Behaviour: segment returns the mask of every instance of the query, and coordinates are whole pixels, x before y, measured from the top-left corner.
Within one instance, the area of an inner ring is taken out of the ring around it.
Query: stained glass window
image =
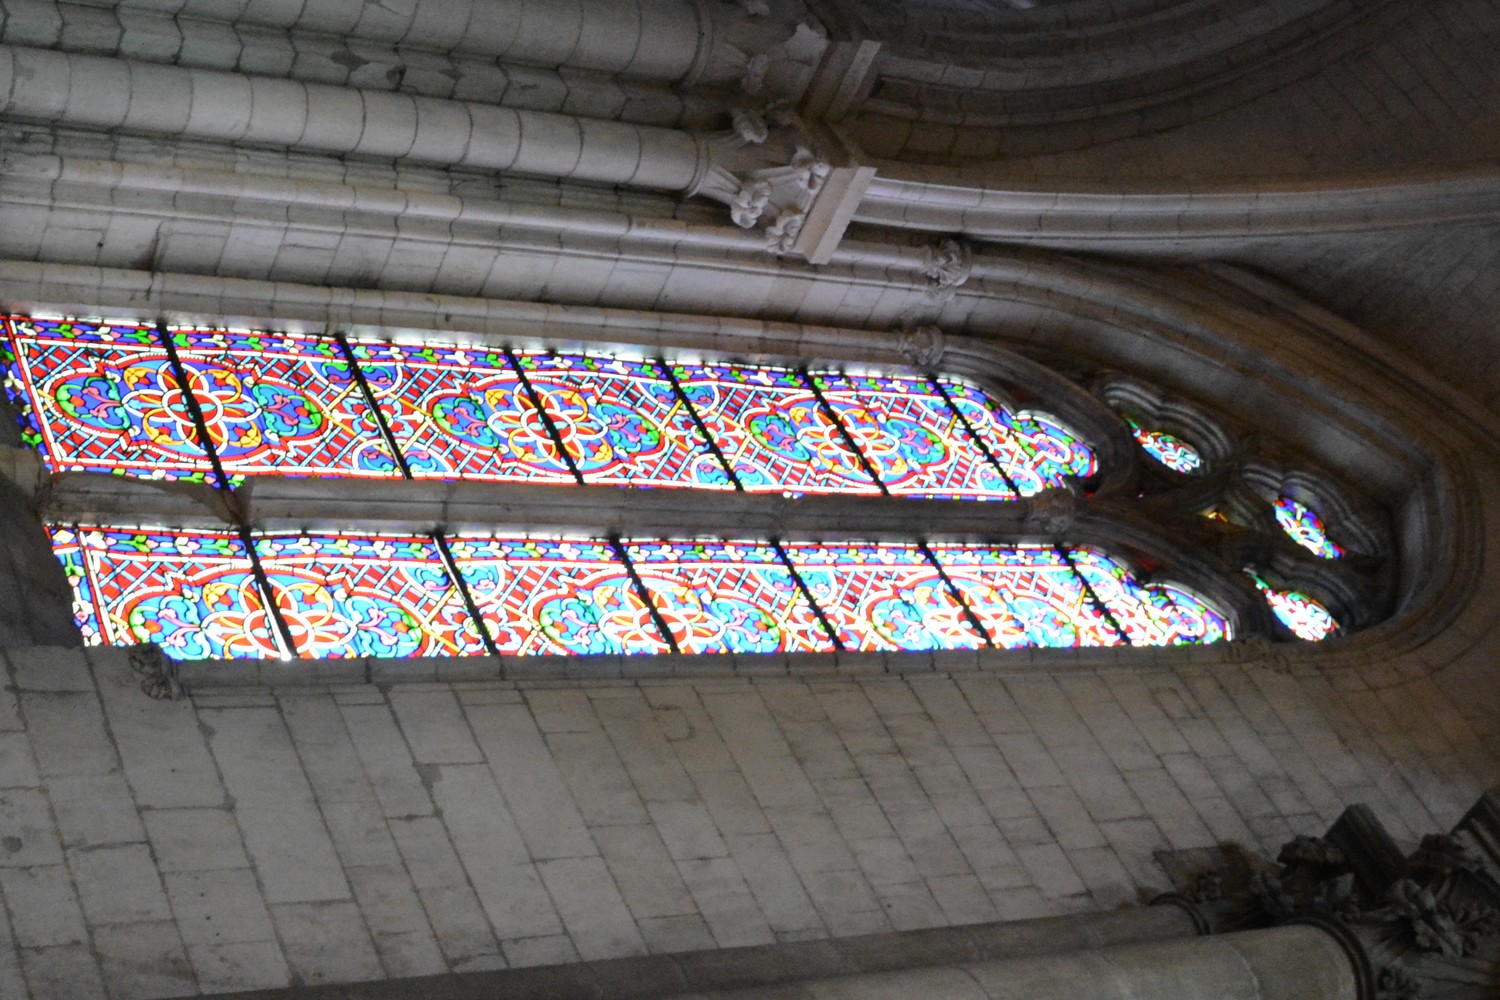
[[[1022,496],[1063,485],[1066,477],[1085,478],[1097,472],[1097,462],[1089,446],[1053,417],[1027,411],[1018,414],[989,396],[978,387],[958,380],[942,379],[943,389],[953,404],[1003,468]]]
[[[1277,618],[1300,638],[1309,641],[1320,641],[1337,631],[1338,625],[1332,615],[1317,601],[1304,593],[1294,590],[1276,590],[1254,574],[1250,573],[1258,589],[1262,592]]]
[[[753,492],[876,494],[879,489],[798,373],[768,366],[726,365],[681,365],[673,368],[683,390],[746,490]]]
[[[937,571],[916,545],[888,544],[831,543],[822,545],[787,543],[784,549],[846,648],[855,650],[934,649],[980,648],[986,644]]]
[[[78,321],[31,319],[5,316],[5,335],[0,347],[6,390],[22,423],[23,440],[40,451],[48,466],[54,470],[104,472],[158,479],[211,481],[211,461],[200,443],[182,391],[165,350],[153,329],[137,323],[89,323]]]
[[[668,486],[725,489],[733,488],[723,466],[708,446],[662,368],[656,364],[585,355],[521,354],[517,359],[547,409],[584,480],[591,483],[646,486]]]
[[[1091,448],[1074,432],[1052,415],[1036,411],[1022,410],[1009,417],[1009,427],[1020,439],[1022,447],[1030,457],[1031,465],[1048,485],[1056,485],[1065,475],[1084,479],[1098,472],[1097,460]]]
[[[351,348],[414,478],[569,483],[576,481],[503,352],[478,348],[463,348],[432,345],[410,346],[350,339]]]
[[[499,651],[506,654],[611,654],[662,653],[671,651],[654,624],[650,610],[609,544],[603,542],[509,538],[453,537],[449,544],[468,588]]]
[[[1031,646],[1057,647],[1118,645],[1121,641],[1119,633],[1094,603],[1067,559],[1053,547],[1032,545],[1005,546],[934,545],[931,550],[997,646],[1008,648]]]
[[[1014,493],[999,470],[970,439],[962,421],[947,399],[926,380],[895,376],[853,376],[821,372],[812,376],[822,395],[892,495],[973,499],[1014,498]]]
[[[335,476],[382,478],[399,476],[397,465],[338,345],[331,339],[291,334],[216,330],[174,330],[170,334],[203,415],[211,439],[227,472],[250,475]]]
[[[269,534],[254,538],[255,550],[299,655],[305,658],[368,656],[392,657],[473,655],[487,652],[469,619],[462,596],[447,572],[432,538],[407,536],[358,536],[338,534]]]
[[[1145,428],[1127,416],[1126,420],[1136,439],[1147,454],[1160,463],[1175,472],[1186,474],[1194,472],[1202,466],[1201,457],[1196,449],[1180,438],[1162,431]]]
[[[1311,510],[1296,500],[1283,496],[1275,501],[1273,508],[1276,520],[1289,537],[1299,545],[1323,559],[1335,559],[1343,556],[1343,549],[1329,538],[1321,518]]]
[[[835,647],[790,572],[772,547],[755,542],[637,542],[626,546],[630,558],[682,653],[732,652],[832,651]]]
[[[1229,637],[1230,629],[1227,620],[1202,600],[1180,587],[1169,584],[1140,585],[1120,561],[1096,550],[1078,549],[1070,553],[1073,564],[1092,590],[1095,597],[1108,608],[1112,617],[1133,645],[1168,645],[1215,642]]]
[[[158,330],[141,324],[5,318],[0,360],[24,438],[52,469],[214,482],[211,457],[220,458],[233,488],[253,474],[575,483],[672,487],[773,492],[1008,500],[1098,473],[1089,444],[1045,412],[1011,409],[964,380],[818,372],[736,363],[667,365],[657,361],[230,330]],[[78,526],[51,525],[54,548],[74,589],[77,620],[88,643],[158,642],[173,657],[556,655],[1106,646],[1214,642],[1230,636],[1228,618],[1181,585],[1138,581],[1122,562],[1098,550],[1050,546],[640,539],[629,542],[462,536],[313,533],[289,534]],[[1275,590],[1255,579],[1279,618],[1301,638],[1321,639],[1339,628],[1327,610],[1304,593]],[[1342,555],[1315,512],[1287,496],[1274,503],[1276,520],[1293,539],[1325,559]],[[1186,441],[1130,423],[1146,452],[1178,472],[1201,468],[1201,457]]]
[[[75,592],[75,616],[87,644],[127,645],[154,641],[173,658],[280,657],[281,649],[253,574],[251,562],[237,535],[227,532],[54,526],[51,530],[54,549]]]

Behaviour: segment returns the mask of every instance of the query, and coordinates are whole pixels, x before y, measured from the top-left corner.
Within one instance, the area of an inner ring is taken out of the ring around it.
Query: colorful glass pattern
[[[1011,499],[1015,496],[996,467],[972,441],[952,406],[927,380],[895,376],[857,376],[821,372],[811,376],[827,402],[892,495],[966,499]]]
[[[677,366],[673,369],[684,391],[747,492],[875,494],[880,490],[844,442],[838,427],[832,422],[798,372],[771,367],[727,364]]]
[[[541,399],[586,483],[720,489],[734,488],[721,462],[711,451],[662,369],[652,362],[618,360],[600,356],[545,354],[518,354],[517,359]]]
[[[1005,648],[1096,646],[1120,645],[1120,635],[1090,598],[1079,577],[1055,548],[1037,545],[995,546],[932,545],[933,553],[997,646]]]
[[[463,598],[446,571],[432,538],[405,536],[355,536],[335,534],[286,535],[274,534],[254,538],[256,552],[299,655],[304,658],[372,656],[389,657],[478,655],[487,652],[467,613]]]
[[[835,648],[792,576],[772,547],[760,543],[645,541],[626,545],[627,552],[661,616],[682,653],[810,651],[827,652]]]
[[[0,352],[6,390],[21,422],[23,441],[39,449],[48,467],[57,471],[103,472],[155,479],[212,481],[211,463],[199,440],[180,385],[155,331],[141,324],[32,319],[6,316]]]
[[[169,332],[204,417],[208,433],[226,471],[245,475],[332,476],[383,478],[400,476],[394,459],[338,345],[330,339],[292,334],[213,330],[176,330]]]
[[[1337,631],[1339,626],[1329,611],[1320,603],[1304,593],[1294,590],[1277,590],[1271,587],[1254,573],[1250,574],[1257,587],[1262,593],[1278,619],[1299,638],[1308,641],[1320,641]]]
[[[430,345],[410,346],[351,339],[350,346],[415,479],[469,479],[497,482],[532,482],[575,483],[574,477],[504,354],[493,350]]]
[[[144,642],[156,642],[168,656],[181,659],[230,658],[274,658],[282,655],[254,577],[251,562],[237,535],[228,532],[52,526],[52,545],[75,592],[75,617],[87,645],[128,645]]]
[[[785,544],[784,549],[845,648],[853,650],[979,649],[986,644],[935,568],[915,545],[831,543],[827,544]]]
[[[1145,428],[1127,416],[1126,421],[1143,450],[1154,459],[1173,471],[1184,474],[1194,473],[1202,466],[1201,457],[1196,449],[1180,438],[1162,431]]]
[[[942,383],[954,407],[960,411],[1023,496],[1063,485],[1066,477],[1087,477],[1097,472],[1097,463],[1091,448],[1053,417],[1023,410],[1019,415],[989,396],[976,386],[958,380],[942,379]]]
[[[650,611],[609,544],[603,542],[509,538],[454,537],[448,541],[456,563],[499,651],[505,654],[612,654],[663,653],[671,650],[656,628]]]
[[[1277,522],[1294,542],[1323,559],[1336,559],[1343,555],[1343,549],[1329,538],[1321,518],[1311,510],[1296,500],[1283,496],[1274,501],[1273,509]]]
[[[1121,561],[1095,550],[1079,549],[1069,553],[1079,574],[1089,585],[1097,599],[1109,609],[1111,615],[1132,645],[1172,645],[1216,642],[1230,637],[1230,628],[1226,619],[1203,601],[1182,588],[1171,584],[1140,585]]]

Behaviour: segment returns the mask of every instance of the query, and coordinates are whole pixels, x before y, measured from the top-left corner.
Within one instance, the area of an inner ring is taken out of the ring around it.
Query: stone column
[[[1213,937],[1173,940],[1062,954],[834,978],[778,987],[774,996],[788,1000],[1094,1000],[1361,1000],[1353,964],[1339,941],[1319,927],[1290,925]],[[760,989],[689,994],[680,1000],[759,1000],[767,995]]]

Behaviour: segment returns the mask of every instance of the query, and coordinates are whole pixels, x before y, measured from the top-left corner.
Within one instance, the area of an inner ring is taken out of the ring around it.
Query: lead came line
[[[275,626],[275,636],[282,646],[285,657],[289,659],[297,657],[300,652],[288,624],[284,618],[275,597],[275,592],[264,570],[254,545],[254,541],[247,527],[241,526],[238,530],[239,537],[249,557],[253,575],[266,603],[267,611]]]
[[[231,495],[233,490],[209,433],[203,411],[192,390],[185,369],[177,352],[170,333],[163,322],[156,322],[155,331],[163,345],[175,378],[178,382],[186,408],[217,480],[219,488]],[[231,504],[231,509],[240,517],[236,504]]]
[[[656,363],[666,374],[676,397],[689,414],[695,426],[712,452],[723,468],[728,478],[737,492],[745,492],[744,486],[722,450],[684,390],[671,365],[664,360],[659,359]]]
[[[1070,552],[1061,545],[1054,543],[1054,549],[1067,565],[1084,590],[1088,598],[1127,647],[1134,645],[1106,603],[1100,599],[1092,586],[1077,568]]]
[[[1016,499],[1021,497],[1021,493],[1008,471],[979,434],[967,417],[956,405],[947,389],[936,376],[928,376],[929,383],[938,393],[958,420],[970,438],[1001,476]]]
[[[396,439],[387,419],[372,390],[344,333],[340,330],[334,337],[349,366],[354,379],[367,405],[374,417],[378,430],[393,456],[404,479],[409,480],[413,478],[409,465]]]
[[[992,649],[997,648],[994,641],[974,610],[970,606],[963,594],[955,585],[933,552],[925,541],[919,541],[917,545],[919,550],[935,570],[953,598],[964,612],[968,620],[983,640],[987,648]]]
[[[636,570],[633,563],[623,545],[618,534],[611,532],[607,539],[615,554],[625,569],[639,596],[645,604],[655,624],[672,654],[680,654],[680,649],[664,618],[656,607],[651,594]]]
[[[521,383],[530,401],[536,410],[544,426],[567,467],[574,477],[577,484],[584,485],[585,479],[567,447],[555,422],[545,407],[543,399],[526,374],[513,350],[507,346],[504,350],[504,356]]]
[[[442,561],[460,595],[471,618],[474,622],[478,634],[489,655],[501,663],[501,677],[505,674],[503,656],[472,596],[443,531],[435,530],[432,535]]]
[[[806,368],[801,368],[797,371],[804,384],[811,390],[825,415],[833,424],[839,433],[846,447],[851,450],[863,469],[870,477],[882,495],[888,497],[892,495],[873,464],[865,455],[826,398]]]
[[[841,652],[846,650],[844,643],[816,599],[779,539],[772,537],[770,544],[789,573],[800,592],[809,605],[837,651]]]

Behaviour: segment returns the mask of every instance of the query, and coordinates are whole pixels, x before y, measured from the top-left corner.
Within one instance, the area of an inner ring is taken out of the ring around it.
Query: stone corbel
[[[965,244],[955,239],[945,238],[927,247],[922,273],[927,282],[927,296],[937,302],[947,302],[953,298],[957,289],[968,281],[973,269],[973,258],[971,249]]]
[[[1362,1000],[1480,1000],[1490,997],[1500,971],[1500,792],[1491,789],[1449,834],[1426,835],[1415,853],[1404,854],[1367,806],[1351,806],[1324,837],[1299,836],[1282,848],[1275,864],[1232,850],[1178,852],[1160,857],[1183,890],[1169,900],[1192,908],[1203,925],[1218,933],[1285,923],[1315,923],[1339,937],[1359,973]]]
[[[705,34],[697,66],[680,84],[685,88],[703,86],[737,89],[748,95],[798,104],[803,98],[830,44],[822,27],[807,18],[803,4],[786,0],[698,0],[700,26]]]
[[[787,105],[775,101],[764,108],[738,107],[730,112],[732,128],[700,138],[700,166],[689,195],[703,195],[729,206],[732,221],[741,228],[762,230],[768,251],[778,255],[792,253],[819,264],[829,260],[874,174],[874,167],[833,167],[823,144],[813,137]]]

